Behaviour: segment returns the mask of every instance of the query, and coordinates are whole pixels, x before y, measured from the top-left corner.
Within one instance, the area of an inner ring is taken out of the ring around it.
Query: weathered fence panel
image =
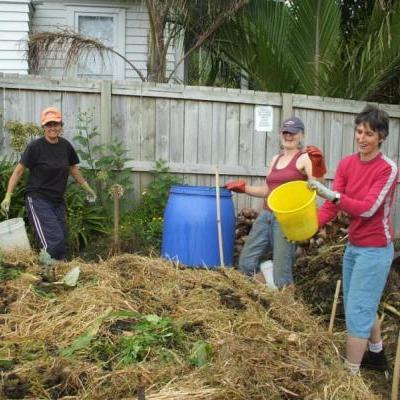
[[[1,156],[8,155],[10,151],[7,134],[4,130],[4,124],[10,120],[39,122],[40,111],[47,106],[61,107],[64,119],[64,134],[71,141],[76,133],[77,118],[80,111],[93,112],[95,125],[99,127],[102,142],[107,143],[113,138],[121,140],[128,150],[128,155],[132,160],[127,165],[133,169],[134,197],[138,198],[151,178],[148,173],[154,166],[154,161],[160,159],[166,160],[171,171],[184,177],[186,183],[198,185],[215,185],[215,168],[218,167],[222,183],[231,179],[244,178],[251,184],[261,184],[265,177],[267,166],[279,149],[279,127],[283,119],[295,114],[305,122],[306,132],[305,144],[314,144],[324,150],[329,170],[326,179],[331,180],[340,159],[354,151],[354,116],[365,106],[365,102],[300,95],[271,93],[229,89],[141,83],[121,81],[60,80],[37,77],[0,74],[0,124]],[[390,134],[382,149],[394,162],[399,163],[400,107],[392,105],[379,105],[390,114]],[[259,105],[273,106],[273,128],[271,132],[259,132],[255,130],[255,108]],[[237,209],[247,206],[259,208],[263,200],[234,194]],[[400,236],[400,189],[398,186],[394,214],[396,233]]]

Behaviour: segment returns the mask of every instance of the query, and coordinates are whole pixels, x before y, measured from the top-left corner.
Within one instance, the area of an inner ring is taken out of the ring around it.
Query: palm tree
[[[346,1],[326,0],[279,1],[273,0],[254,0],[222,28],[212,44],[211,51],[218,53],[243,70],[258,89],[281,92],[290,92],[365,100],[374,99],[391,80],[397,79],[400,67],[400,2],[376,0],[368,10],[364,9],[365,20],[353,22],[351,26],[343,24],[343,7],[346,7]]]
[[[211,39],[216,32],[236,13],[251,0],[145,0],[150,24],[149,34],[150,38],[149,43],[147,77],[142,74],[132,61],[127,59],[110,47],[105,45],[95,38],[88,38],[70,30],[51,32],[39,32],[30,36],[28,43],[29,47],[28,56],[31,67],[34,72],[44,66],[50,55],[60,53],[65,55],[64,64],[65,69],[78,62],[82,55],[89,51],[94,51],[102,56],[106,53],[113,53],[120,57],[132,67],[143,81],[166,82],[172,79],[177,68],[191,53]],[[167,52],[173,42],[176,46],[186,32],[190,32],[193,42],[190,47],[185,50],[172,71],[166,76]]]

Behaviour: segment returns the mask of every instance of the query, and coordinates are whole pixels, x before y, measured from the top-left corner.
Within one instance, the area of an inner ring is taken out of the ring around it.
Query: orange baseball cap
[[[61,122],[62,120],[61,112],[57,109],[53,107],[49,107],[42,111],[41,116],[41,125],[43,126],[45,125],[49,122]]]

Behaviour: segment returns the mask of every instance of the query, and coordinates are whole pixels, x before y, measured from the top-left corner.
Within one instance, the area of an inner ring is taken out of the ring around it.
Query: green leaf
[[[76,136],[72,139],[76,142],[82,145],[82,146],[86,146],[88,143],[88,142],[87,138],[86,138],[82,136]]]
[[[152,323],[157,323],[161,321],[161,317],[158,316],[154,314],[150,314],[145,317],[145,320]]]
[[[196,342],[195,342],[192,348],[189,360],[192,365],[199,367],[203,366],[209,363],[213,354],[213,350],[211,345],[207,342],[203,341],[198,341]]]
[[[76,352],[83,349],[87,348],[91,342],[97,334],[100,327],[104,320],[108,318],[111,312],[111,309],[108,309],[103,316],[101,316],[86,330],[84,334],[75,339],[71,345],[65,348],[61,351],[61,355],[65,357],[70,357]]]

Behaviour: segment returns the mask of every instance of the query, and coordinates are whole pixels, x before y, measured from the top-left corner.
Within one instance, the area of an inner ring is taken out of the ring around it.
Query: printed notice
[[[273,110],[272,106],[255,106],[255,118],[254,116],[255,122],[255,130],[258,132],[271,132],[273,129]]]

